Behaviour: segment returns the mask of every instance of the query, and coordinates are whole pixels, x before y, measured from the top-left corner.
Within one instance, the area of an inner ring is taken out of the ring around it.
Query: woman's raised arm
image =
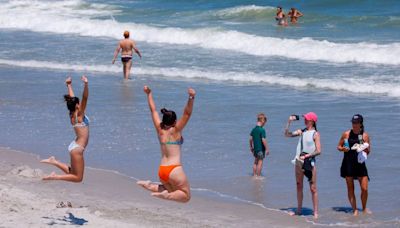
[[[160,131],[161,129],[160,125],[161,121],[158,113],[156,109],[156,106],[153,98],[151,89],[147,86],[144,86],[144,92],[147,94],[148,104],[151,112],[153,123],[157,131]]]
[[[87,77],[83,75],[81,78],[81,79],[84,83],[84,88],[83,92],[82,99],[80,106],[80,111],[82,115],[84,115],[87,103],[89,93],[88,88],[88,81]]]
[[[75,97],[72,87],[72,81],[71,77],[68,77],[65,81],[65,82],[67,86],[68,91],[68,95],[71,97]]]
[[[189,95],[187,103],[184,109],[183,115],[182,116],[177,122],[175,128],[180,131],[185,127],[189,120],[191,116],[193,109],[195,95],[196,93],[194,89],[193,88],[189,88],[188,91],[188,95]]]

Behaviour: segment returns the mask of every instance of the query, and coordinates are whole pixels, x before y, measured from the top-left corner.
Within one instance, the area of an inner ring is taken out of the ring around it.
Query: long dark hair
[[[79,104],[79,98],[77,97],[72,97],[69,95],[64,95],[64,99],[66,103],[67,107],[67,108],[70,112],[70,116],[75,112],[76,108],[76,104]]]
[[[354,122],[355,120],[359,120],[358,121],[359,124],[360,122],[361,127],[360,125],[361,130],[360,128],[360,134],[363,135],[364,131],[365,131],[363,122],[364,120],[363,116],[360,114],[355,114],[352,119],[352,123],[357,123],[358,122]]]
[[[162,121],[160,124],[160,126],[163,130],[164,129],[167,127],[172,126],[175,122],[177,118],[176,113],[174,111],[163,108],[162,110],[161,108],[161,113],[163,114]]]
[[[313,121],[313,126],[315,129],[315,131],[318,131],[317,128],[316,122]],[[307,131],[307,127],[302,130],[303,132]]]

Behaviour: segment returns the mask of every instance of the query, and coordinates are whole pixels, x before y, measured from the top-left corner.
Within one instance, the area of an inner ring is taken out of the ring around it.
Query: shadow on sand
[[[350,207],[332,207],[332,211],[333,210],[337,212],[346,213],[351,213],[351,214],[353,213],[353,209]],[[359,208],[358,209],[359,211],[363,211]]]
[[[51,220],[49,223],[46,223],[51,226],[52,225],[83,225],[88,222],[88,221],[82,218],[78,218],[73,215],[72,213],[68,213],[68,216],[64,216],[63,218],[59,218],[43,217],[43,218]]]
[[[313,215],[313,210],[309,208],[304,208],[303,206],[302,210],[302,214],[300,215],[304,216],[308,216]],[[288,213],[295,213],[297,210],[298,209],[293,207],[291,208],[282,208],[279,210],[287,212]]]

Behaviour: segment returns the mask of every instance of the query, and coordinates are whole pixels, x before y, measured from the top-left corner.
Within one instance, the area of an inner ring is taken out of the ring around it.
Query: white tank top
[[[302,138],[301,136],[298,144],[298,148],[301,148],[301,139],[303,142],[303,148],[301,152],[310,153],[312,153],[316,151],[316,147],[314,139],[314,136],[316,132],[315,130],[309,130],[311,131],[306,131],[302,133]]]

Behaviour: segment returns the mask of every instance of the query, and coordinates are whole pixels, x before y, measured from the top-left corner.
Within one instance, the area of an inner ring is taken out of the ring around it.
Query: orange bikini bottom
[[[175,165],[161,166],[160,164],[159,169],[159,178],[164,181],[167,182],[169,181],[169,176],[173,169],[182,165]]]

